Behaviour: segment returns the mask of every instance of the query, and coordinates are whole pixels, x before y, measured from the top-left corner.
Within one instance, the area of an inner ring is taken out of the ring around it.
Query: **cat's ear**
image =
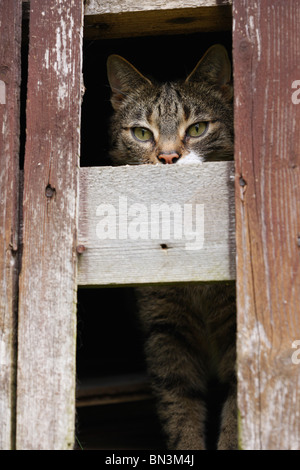
[[[130,91],[130,90],[135,89],[143,84],[152,85],[150,81],[145,77],[133,66],[126,60],[120,56],[116,55],[112,55],[108,57],[107,64],[107,70],[108,80],[112,91],[111,102],[114,109],[117,110],[125,97]]]
[[[199,82],[204,80],[208,80],[218,86],[227,99],[231,99],[233,95],[233,90],[231,82],[231,65],[225,47],[219,44],[217,44],[210,47],[187,78],[185,82],[190,82],[194,81]]]

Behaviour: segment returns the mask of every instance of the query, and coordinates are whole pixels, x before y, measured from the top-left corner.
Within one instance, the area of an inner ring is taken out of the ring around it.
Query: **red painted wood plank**
[[[30,6],[30,32],[27,113],[27,135],[25,156],[23,209],[24,217],[22,265],[20,279],[18,346],[17,449],[67,449],[74,446],[76,314],[76,254],[78,169],[79,161],[81,90],[82,2],[70,0],[32,0]]]
[[[22,11],[21,0],[2,0],[0,4],[0,143],[0,417],[0,449],[10,449],[14,447],[15,408],[15,330],[17,299],[18,267],[18,241],[19,149],[19,132],[21,64],[21,17]]]
[[[300,339],[300,279],[299,256],[300,212],[300,105],[293,102],[293,83],[300,78],[300,43],[299,39],[300,1],[266,0],[259,2],[252,0],[235,0],[233,7],[233,44],[235,99],[235,124],[237,264],[238,327],[238,365],[241,446],[246,449],[300,449],[300,366],[295,359],[295,347]]]

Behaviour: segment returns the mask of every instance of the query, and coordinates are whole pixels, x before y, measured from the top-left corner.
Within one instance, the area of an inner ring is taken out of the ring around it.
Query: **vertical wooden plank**
[[[300,203],[300,112],[299,95],[300,65],[300,43],[299,39],[300,1],[270,0],[235,0],[233,7],[233,47],[235,92],[236,186],[237,270],[238,318],[238,365],[240,426],[241,446],[245,449],[300,449],[300,367],[299,363],[300,327],[300,271],[299,267]]]
[[[21,44],[21,0],[0,0],[0,7],[0,148],[0,289],[0,450],[12,449],[14,445],[15,381],[15,321],[17,302],[18,262],[18,202],[19,180],[19,153],[20,75],[21,62],[20,58]]]
[[[30,6],[30,33],[27,112],[27,135],[25,155],[23,208],[24,218],[23,251],[19,290],[18,362],[17,419],[17,449],[68,449],[73,447],[74,433],[76,313],[76,257],[77,199],[81,92],[82,2],[75,0],[32,0]]]

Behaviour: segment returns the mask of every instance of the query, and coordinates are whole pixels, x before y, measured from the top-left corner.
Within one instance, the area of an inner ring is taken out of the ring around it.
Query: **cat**
[[[166,286],[147,286],[137,289],[139,314],[145,335],[145,349],[147,364],[153,387],[158,403],[158,412],[167,441],[167,448],[176,450],[237,449],[237,422],[235,354],[236,321],[235,286],[230,283],[219,283],[213,284],[195,283]],[[160,164],[174,164],[178,165],[208,161],[233,159],[233,89],[231,83],[231,65],[225,48],[218,44],[210,47],[187,78],[176,82],[157,83],[144,76],[125,59],[117,55],[108,56],[107,65],[108,80],[111,88],[111,102],[113,109],[110,125],[110,155],[113,165]],[[215,444],[210,443],[209,425],[210,417],[219,416]],[[212,399],[214,390],[218,391],[216,401]]]

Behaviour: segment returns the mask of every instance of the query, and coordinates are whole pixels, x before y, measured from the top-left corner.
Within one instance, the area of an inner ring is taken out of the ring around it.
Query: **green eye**
[[[190,137],[199,137],[204,134],[207,128],[207,123],[205,122],[200,122],[190,126],[187,130],[187,135]]]
[[[152,132],[150,130],[140,127],[134,127],[136,128],[132,128],[132,132],[135,138],[140,141],[145,142],[152,140],[153,136]]]

